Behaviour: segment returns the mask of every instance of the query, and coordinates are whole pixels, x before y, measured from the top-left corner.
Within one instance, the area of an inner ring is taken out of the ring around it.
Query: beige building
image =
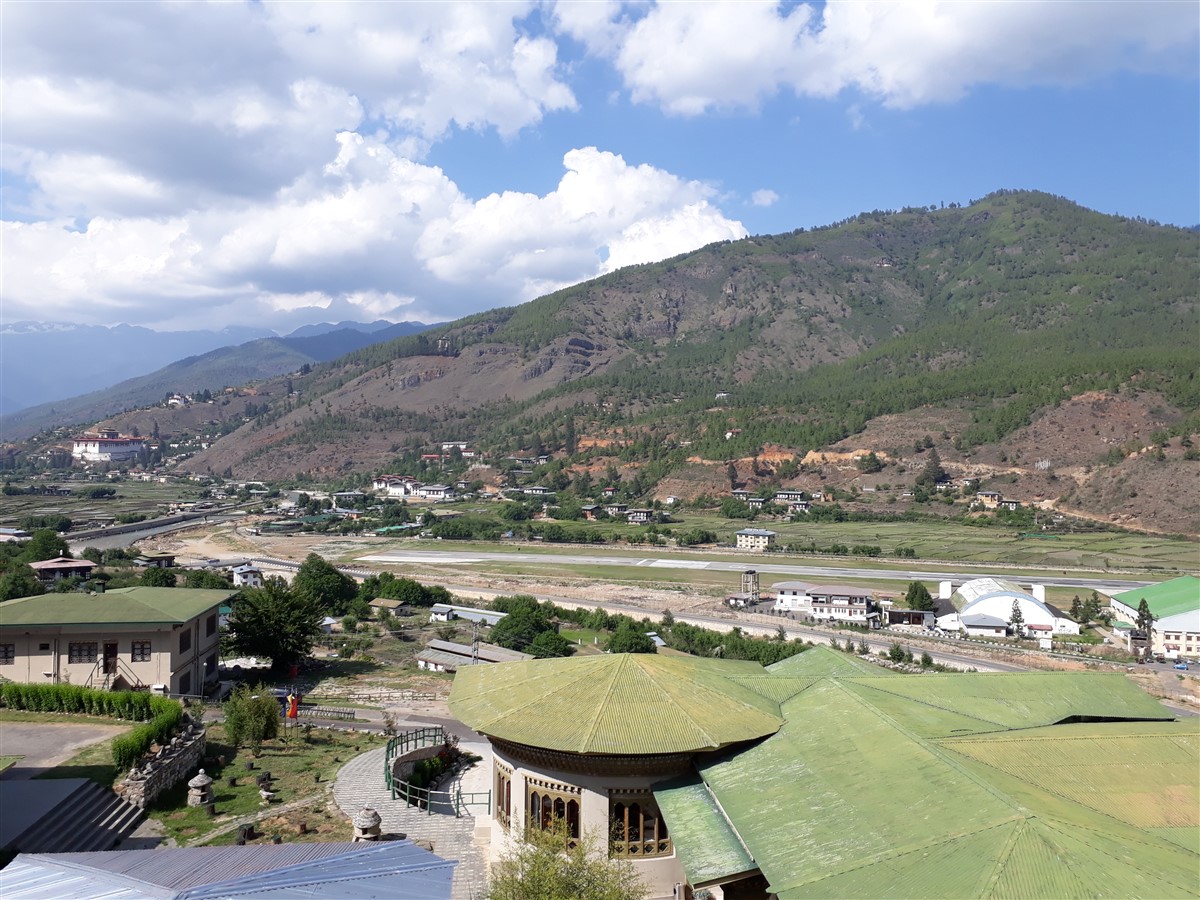
[[[99,688],[123,689],[163,684],[171,694],[200,694],[206,684],[216,680],[218,659],[218,610],[236,591],[145,587],[132,587],[100,593],[49,594],[11,600],[0,604],[0,676],[23,683],[68,683]]]
[[[758,551],[763,551],[773,548],[776,542],[777,533],[769,530],[750,528],[736,532],[736,545],[738,549],[746,549]]]

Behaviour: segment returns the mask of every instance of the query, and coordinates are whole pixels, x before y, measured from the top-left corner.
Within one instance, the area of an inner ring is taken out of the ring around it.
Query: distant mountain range
[[[220,331],[160,332],[136,326],[77,326],[21,322],[6,326],[0,337],[3,344],[3,413],[0,417],[0,439],[20,441],[42,430],[62,425],[87,424],[128,409],[154,404],[170,392],[193,393],[265,379],[336,358],[374,343],[420,332],[431,325],[378,321],[371,323],[326,323],[303,326],[284,338],[253,328],[231,328]],[[106,385],[76,397],[81,386]]]

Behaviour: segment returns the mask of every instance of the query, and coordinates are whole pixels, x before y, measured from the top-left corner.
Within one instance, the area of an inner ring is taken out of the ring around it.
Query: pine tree
[[[1024,635],[1024,620],[1019,601],[1014,597],[1009,621],[1009,625],[1014,634],[1019,637]]]

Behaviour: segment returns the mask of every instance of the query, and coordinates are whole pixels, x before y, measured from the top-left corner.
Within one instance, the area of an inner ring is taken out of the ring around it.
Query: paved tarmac
[[[126,731],[132,726],[95,725],[79,723],[0,722],[0,756],[20,756],[24,758],[0,774],[0,780],[27,780],[62,763],[86,747]]]

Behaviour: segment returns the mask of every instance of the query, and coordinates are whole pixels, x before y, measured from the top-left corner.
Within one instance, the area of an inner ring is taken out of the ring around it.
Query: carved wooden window
[[[551,830],[562,824],[565,830],[565,836],[569,843],[579,840],[580,834],[580,802],[579,789],[572,786],[531,779],[527,781],[528,814],[525,826],[529,829]]]
[[[15,644],[11,643],[0,644],[0,665],[13,665],[15,662]]]
[[[612,857],[633,859],[671,855],[673,849],[666,823],[662,818],[651,793],[647,792],[610,796],[610,831],[609,850]]]
[[[512,771],[497,765],[496,775],[495,796],[496,819],[505,829],[509,829],[511,822],[511,781]]]
[[[133,641],[131,647],[131,662],[147,662],[151,660],[151,641]]]

